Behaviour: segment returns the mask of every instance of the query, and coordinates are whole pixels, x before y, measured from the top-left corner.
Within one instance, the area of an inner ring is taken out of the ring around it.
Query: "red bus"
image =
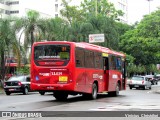
[[[126,90],[125,65],[125,55],[121,53],[111,50],[107,48],[92,44],[82,42],[76,43],[77,42],[57,41],[47,41],[45,42],[38,42],[34,43],[32,47],[31,68],[31,90],[35,90],[40,92],[40,94],[45,94],[45,92],[53,92],[54,97],[58,100],[62,100],[67,99],[68,95],[82,94],[83,96],[88,97],[92,99],[96,99],[98,93],[107,92],[111,95],[117,96],[120,90]]]

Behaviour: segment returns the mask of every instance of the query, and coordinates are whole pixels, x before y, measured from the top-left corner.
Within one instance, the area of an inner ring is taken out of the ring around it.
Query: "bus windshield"
[[[67,45],[62,44],[64,45],[57,44],[53,44],[55,45],[38,45],[34,47],[34,61],[36,65],[41,66],[62,66],[67,65],[68,61],[69,63],[70,55],[70,47],[71,46]]]

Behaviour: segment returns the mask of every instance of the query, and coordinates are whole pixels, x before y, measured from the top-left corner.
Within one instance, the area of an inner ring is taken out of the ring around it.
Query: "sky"
[[[152,12],[156,10],[157,10],[158,5],[160,8],[160,0],[153,0],[149,2],[146,0],[128,0],[128,22],[129,24],[133,24],[137,21],[139,22],[143,17],[144,15],[149,14],[149,9],[150,7],[150,12]],[[149,8],[149,4],[150,2],[150,6]]]

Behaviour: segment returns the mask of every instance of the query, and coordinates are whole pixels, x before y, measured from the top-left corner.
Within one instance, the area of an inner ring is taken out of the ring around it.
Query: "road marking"
[[[126,104],[127,105],[123,104],[121,105],[108,105],[104,107],[100,107],[91,109],[88,110],[93,111],[106,111],[121,110],[125,110],[134,109],[149,110],[154,110],[152,109],[156,110],[154,109],[159,110],[160,108],[160,106],[159,105],[149,104],[150,105],[144,104],[138,104],[140,105],[136,104],[130,104],[132,105]]]

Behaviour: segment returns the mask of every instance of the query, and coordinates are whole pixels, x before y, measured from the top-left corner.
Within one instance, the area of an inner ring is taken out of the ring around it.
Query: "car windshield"
[[[136,80],[139,81],[144,80],[144,77],[132,77],[132,80]]]
[[[26,76],[13,76],[9,78],[8,81],[24,81],[25,77]]]

